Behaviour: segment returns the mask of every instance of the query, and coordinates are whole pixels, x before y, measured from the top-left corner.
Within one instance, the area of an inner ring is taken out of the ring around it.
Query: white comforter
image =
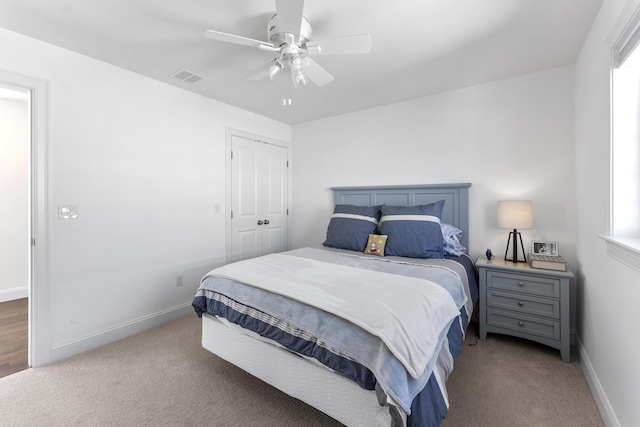
[[[460,311],[448,292],[431,281],[322,262],[283,254],[272,254],[265,256],[234,263],[213,270],[206,275],[227,278],[269,291],[314,306],[350,321],[381,339],[413,378],[419,378],[439,349],[439,338]]]

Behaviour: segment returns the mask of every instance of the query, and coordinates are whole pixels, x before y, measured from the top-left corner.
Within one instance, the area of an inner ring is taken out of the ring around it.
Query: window
[[[610,236],[607,240],[609,254],[635,268],[640,270],[640,46],[640,7],[636,9],[612,46],[612,106],[611,188],[612,192],[611,209],[611,225]]]
[[[638,48],[617,68],[613,70],[613,146],[612,155],[613,205],[612,232],[615,237],[627,238],[640,237],[640,148],[640,48]]]

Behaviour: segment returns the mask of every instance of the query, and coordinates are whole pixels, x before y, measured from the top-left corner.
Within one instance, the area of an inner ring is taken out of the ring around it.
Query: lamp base
[[[511,261],[514,263],[522,262],[526,263],[527,261],[522,240],[521,233],[514,229],[509,235],[507,245],[505,252],[505,257],[504,257],[506,261]],[[507,258],[507,254],[509,250],[509,245],[511,241],[511,237],[513,234],[513,246],[512,257],[511,259]],[[523,260],[518,258],[518,252],[517,239],[519,238],[522,250]]]

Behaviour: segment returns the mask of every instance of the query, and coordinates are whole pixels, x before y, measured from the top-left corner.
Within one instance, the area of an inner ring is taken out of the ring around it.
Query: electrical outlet
[[[176,276],[176,287],[180,287],[183,286],[183,275],[181,274]]]

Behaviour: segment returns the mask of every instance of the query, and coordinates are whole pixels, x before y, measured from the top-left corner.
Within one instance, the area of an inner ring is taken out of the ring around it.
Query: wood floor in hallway
[[[0,303],[0,378],[28,368],[28,298],[21,299]]]

